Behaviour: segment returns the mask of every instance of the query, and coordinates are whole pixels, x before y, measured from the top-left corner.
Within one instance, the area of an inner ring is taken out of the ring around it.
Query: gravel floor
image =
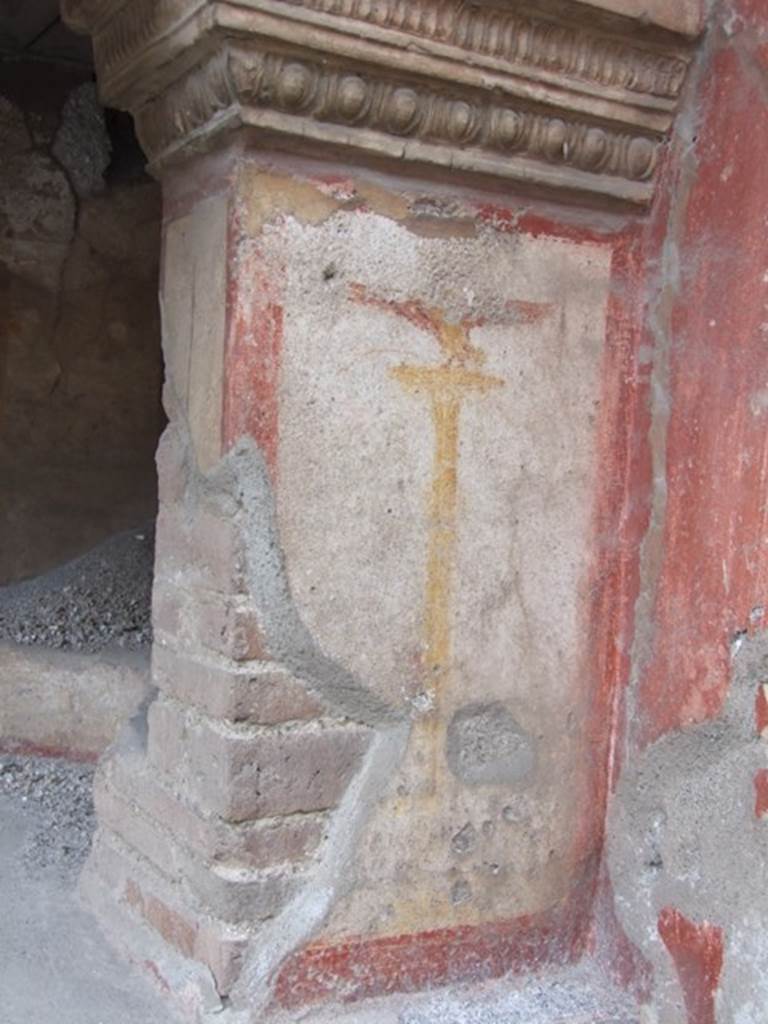
[[[0,587],[0,640],[58,648],[92,652],[114,643],[131,648],[143,647],[151,642],[151,598],[154,558],[154,529],[149,527],[116,535],[81,557],[41,576],[22,582]]]
[[[19,806],[29,808],[32,826],[28,831],[22,850],[22,863],[24,871],[33,878],[41,868],[52,869],[64,878],[74,879],[87,856],[95,824],[92,791],[94,770],[92,766],[73,764],[60,760],[8,756],[0,758],[0,795],[10,798]]]
[[[337,1007],[306,1011],[289,1024],[639,1024],[638,1011],[627,997],[610,986],[593,965],[587,962],[574,967],[519,979],[505,979],[415,995],[390,997],[349,1007]]]
[[[422,1005],[403,1010],[397,1024],[638,1024],[637,1014],[628,1004],[625,996],[610,988],[590,965],[586,964],[557,973],[527,979],[518,983],[503,982],[490,986],[484,991],[463,990],[439,993],[426,998]]]
[[[91,796],[93,768],[61,761],[23,757],[0,757],[0,970],[0,1024],[172,1024],[173,1019],[144,976],[117,958],[103,939],[94,920],[79,905],[74,891],[78,872],[87,854],[95,822]],[[375,1000],[353,1006],[301,1011],[290,1024],[469,1024],[638,1024],[636,1010],[587,964],[558,973],[518,980],[504,980],[424,994]]]
[[[174,1019],[142,973],[114,955],[94,920],[79,903],[75,888],[79,868],[87,852],[94,825],[91,797],[92,769],[59,761],[0,757],[0,985],[0,1024],[173,1024]]]

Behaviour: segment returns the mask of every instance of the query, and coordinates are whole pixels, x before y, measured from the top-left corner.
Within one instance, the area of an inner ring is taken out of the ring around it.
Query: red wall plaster
[[[721,929],[706,922],[698,924],[689,921],[675,908],[665,908],[659,916],[658,925],[659,933],[675,964],[684,994],[688,1024],[716,1024],[715,997],[723,965],[723,934]]]
[[[655,599],[652,656],[639,688],[643,744],[681,726],[718,715],[729,683],[729,645],[735,633],[763,627],[768,603],[768,361],[768,234],[765,227],[768,210],[768,85],[755,71],[756,31],[768,29],[768,10],[763,3],[742,3],[741,10],[755,21],[731,41],[722,39],[702,80],[695,100],[700,118],[693,179],[676,185],[687,197],[678,236],[667,240],[676,245],[683,280],[671,313],[669,420],[666,472],[667,500],[663,539],[663,564]]]

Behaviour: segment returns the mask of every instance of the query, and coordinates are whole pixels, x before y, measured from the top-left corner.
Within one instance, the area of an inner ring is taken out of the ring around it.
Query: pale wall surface
[[[472,239],[425,239],[377,215],[341,214],[316,228],[287,223],[269,231],[265,249],[286,264],[284,343],[280,369],[277,477],[279,524],[292,592],[307,626],[325,651],[391,704],[408,707],[415,721],[431,705],[439,706],[437,806],[422,801],[430,754],[416,729],[408,757],[372,825],[356,869],[362,885],[332,930],[355,932],[371,915],[380,916],[374,929],[388,933],[417,928],[420,920],[449,925],[539,910],[567,892],[570,878],[568,845],[584,800],[583,745],[578,734],[589,693],[579,675],[580,625],[593,488],[593,425],[599,390],[610,266],[608,248],[544,238],[486,236]],[[408,393],[393,374],[400,365],[436,367],[443,361],[437,339],[390,310],[372,309],[355,300],[355,285],[387,302],[419,300],[457,321],[467,316],[491,321],[471,332],[471,342],[486,354],[481,373],[501,383],[485,393],[470,393],[461,401],[454,590],[447,594],[452,649],[446,674],[433,686],[424,664],[430,490],[436,440],[429,395]],[[449,769],[447,727],[456,713],[468,717],[484,764],[500,759],[492,784],[467,785]]]

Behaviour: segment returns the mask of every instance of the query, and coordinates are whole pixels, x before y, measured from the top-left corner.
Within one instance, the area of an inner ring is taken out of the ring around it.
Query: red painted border
[[[680,911],[674,908],[664,908],[659,916],[658,931],[674,962],[684,995],[688,1024],[716,1024],[715,996],[719,983],[723,965],[724,951],[723,933],[721,929],[707,922],[697,924],[684,917]]]
[[[756,817],[760,819],[765,818],[768,814],[768,769],[762,769],[756,773],[753,780],[755,793],[755,803],[754,812]]]
[[[768,733],[768,694],[765,683],[757,687],[755,702],[755,727],[758,736],[763,737]]]
[[[594,884],[592,878],[583,881],[569,898],[560,905],[543,913],[477,925],[372,939],[353,939],[336,945],[312,944],[290,956],[281,967],[275,986],[274,1003],[288,1009],[329,999],[349,1001],[397,992],[412,992],[455,982],[496,978],[505,974],[576,962],[585,952],[589,936],[589,913]]]
[[[222,436],[224,451],[228,450],[242,437],[252,438],[263,453],[275,483],[276,475],[279,420],[279,380],[284,328],[284,312],[279,280],[275,280],[275,271],[265,266],[258,240],[247,238],[241,225],[239,210],[231,211],[228,233],[228,260],[227,315]]]

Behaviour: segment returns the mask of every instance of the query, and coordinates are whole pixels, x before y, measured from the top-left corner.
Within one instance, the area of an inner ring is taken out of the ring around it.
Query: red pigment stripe
[[[695,923],[688,920],[676,908],[664,908],[659,916],[658,931],[674,962],[684,995],[688,1024],[716,1024],[715,999],[723,964],[723,930],[707,922]]]
[[[335,945],[310,945],[291,956],[282,967],[276,985],[274,1002],[285,1009],[330,999],[350,1001],[398,992],[410,992],[462,981],[494,978],[550,965],[573,963],[583,955],[589,935],[591,921],[590,908],[594,884],[583,881],[579,895],[548,911],[500,922],[371,939],[355,939]]]
[[[757,734],[762,737],[768,729],[768,686],[762,683],[757,690],[755,705],[755,722]]]
[[[768,815],[768,770],[764,769],[757,772],[754,777],[755,799],[755,817],[762,818]]]

